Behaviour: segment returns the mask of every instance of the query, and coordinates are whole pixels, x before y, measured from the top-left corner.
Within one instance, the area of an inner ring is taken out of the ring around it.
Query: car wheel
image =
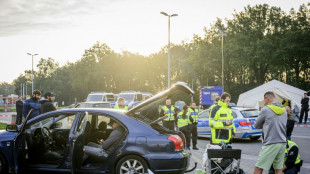
[[[251,136],[250,139],[253,140],[257,140],[262,136]]]
[[[142,174],[147,173],[147,163],[141,157],[133,155],[128,155],[130,156],[126,156],[120,160],[119,161],[117,164],[116,169],[116,173],[118,174],[133,173]]]
[[[7,174],[8,172],[8,168],[6,160],[2,154],[0,154],[0,174]]]

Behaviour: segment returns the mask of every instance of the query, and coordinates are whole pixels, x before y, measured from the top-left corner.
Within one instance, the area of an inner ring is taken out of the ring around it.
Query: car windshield
[[[244,118],[247,118],[258,117],[259,113],[259,111],[257,110],[244,110],[239,112],[243,115]]]
[[[209,118],[209,110],[205,110],[201,112],[198,114],[199,119],[200,118]]]
[[[88,103],[88,105],[87,103],[85,107],[88,108],[111,108],[111,105],[108,103]]]
[[[130,94],[126,93],[128,94],[119,94],[119,97],[121,97],[125,99],[125,101],[129,102],[134,101],[134,98],[135,94]]]
[[[88,95],[87,99],[86,100],[87,102],[92,101],[102,101],[102,99],[103,95]]]

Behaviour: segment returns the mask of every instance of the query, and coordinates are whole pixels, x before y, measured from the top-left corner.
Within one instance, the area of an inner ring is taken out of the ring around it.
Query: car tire
[[[135,173],[147,173],[148,166],[144,159],[138,156],[134,155],[129,155],[120,159],[117,164],[116,169],[116,174],[123,174],[128,172],[131,171]],[[128,164],[131,165],[135,165],[133,166],[128,166]],[[130,171],[126,171],[127,168]]]
[[[3,155],[0,153],[0,174],[7,174],[8,172],[8,167],[7,162]]]
[[[254,140],[258,140],[261,136],[251,136],[250,139],[254,141]]]

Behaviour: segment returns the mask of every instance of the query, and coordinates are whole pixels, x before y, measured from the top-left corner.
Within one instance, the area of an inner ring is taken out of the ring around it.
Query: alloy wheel
[[[144,172],[144,168],[141,162],[135,159],[129,159],[125,161],[124,161],[121,166],[120,170],[120,174],[134,174],[139,173],[143,174]]]

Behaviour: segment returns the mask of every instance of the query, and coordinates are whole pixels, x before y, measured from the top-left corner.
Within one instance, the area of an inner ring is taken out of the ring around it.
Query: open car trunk
[[[183,101],[188,104],[190,103],[192,95],[194,94],[193,90],[187,86],[187,84],[183,82],[178,82],[175,84],[170,88],[144,101],[138,105],[126,112],[127,115],[140,121],[151,126],[154,129],[163,134],[177,134],[184,140],[184,136],[181,132],[177,131],[171,130],[163,126],[162,121],[165,117],[160,115],[159,114],[161,109],[165,104],[165,102],[167,98],[171,98],[173,104],[178,101]]]

